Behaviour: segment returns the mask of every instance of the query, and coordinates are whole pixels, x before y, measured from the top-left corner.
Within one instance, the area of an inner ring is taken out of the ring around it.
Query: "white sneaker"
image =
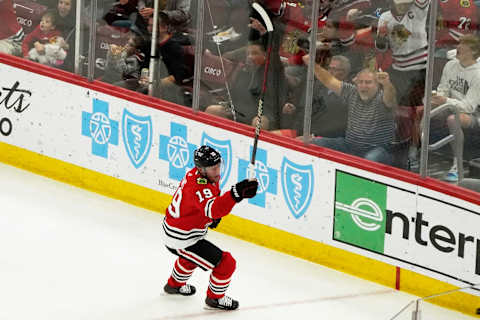
[[[447,174],[445,178],[445,181],[450,182],[458,182],[458,170],[456,165],[453,165]]]

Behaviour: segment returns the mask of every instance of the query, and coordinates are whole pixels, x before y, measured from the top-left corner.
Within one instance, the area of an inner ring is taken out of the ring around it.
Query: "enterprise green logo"
[[[371,250],[376,252],[383,253],[385,236],[385,218],[387,195],[387,186],[379,183],[364,179],[345,173],[337,171],[337,176],[335,204],[334,239]]]
[[[417,260],[416,254],[436,256],[440,254],[450,254],[452,263],[465,258],[474,260],[474,271],[476,275],[480,275],[480,239],[471,234],[461,232],[462,226],[456,223],[454,218],[447,225],[444,219],[441,224],[433,221],[434,215],[417,211],[414,215],[402,213],[400,208],[389,208],[387,196],[387,190],[394,191],[394,187],[390,187],[381,183],[352,175],[337,170],[336,179],[334,223],[334,240],[349,244],[395,258],[402,257],[403,260]],[[406,251],[397,251],[401,244],[411,248]],[[388,192],[390,198],[393,194]]]

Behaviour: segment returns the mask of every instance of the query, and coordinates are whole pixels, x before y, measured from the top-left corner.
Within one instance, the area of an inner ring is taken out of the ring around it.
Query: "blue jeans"
[[[377,146],[373,148],[366,152],[360,152],[353,149],[350,145],[346,143],[345,138],[341,137],[335,138],[314,138],[312,141],[313,144],[324,147],[339,151],[345,153],[350,154],[364,158],[371,161],[382,163],[390,166],[393,162],[392,155],[389,151],[388,145],[382,146]]]

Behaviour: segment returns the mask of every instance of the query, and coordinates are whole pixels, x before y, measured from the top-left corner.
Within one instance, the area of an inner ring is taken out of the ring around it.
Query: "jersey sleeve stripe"
[[[210,218],[213,219],[211,210],[212,208],[213,203],[215,199],[215,198],[208,200],[205,206],[205,215]]]

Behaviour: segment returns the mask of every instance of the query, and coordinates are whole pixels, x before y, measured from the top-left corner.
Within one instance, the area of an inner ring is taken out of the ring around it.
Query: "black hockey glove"
[[[258,186],[258,182],[257,180],[253,180],[245,179],[232,186],[231,190],[231,194],[233,198],[237,203],[244,199],[245,198],[251,198],[255,196],[257,191]]]
[[[217,218],[219,219],[213,219],[212,223],[209,226],[210,229],[214,229],[218,226],[221,221],[221,218]]]

